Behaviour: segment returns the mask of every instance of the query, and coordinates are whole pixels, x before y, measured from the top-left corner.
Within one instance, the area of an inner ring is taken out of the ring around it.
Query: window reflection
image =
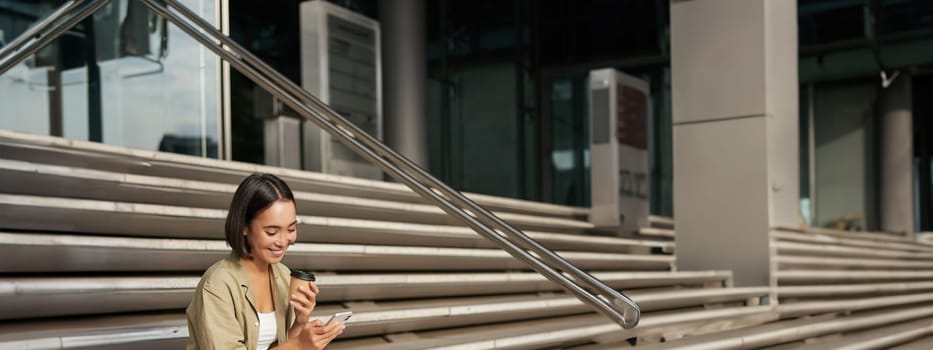
[[[588,128],[583,108],[583,96],[581,91],[582,81],[571,78],[559,78],[551,81],[551,107],[553,124],[552,137],[553,148],[551,154],[552,161],[553,191],[553,199],[555,203],[580,206],[588,205],[589,197],[588,169],[589,165],[588,140]]]
[[[175,26],[171,25],[137,1],[115,0],[44,48],[0,77],[0,128],[104,143],[148,150],[156,150],[217,158],[218,154],[219,125],[218,92],[218,60],[213,54]],[[38,20],[52,12],[62,1],[7,1],[0,3],[0,43],[8,42]],[[214,0],[187,0],[181,3],[214,24]]]

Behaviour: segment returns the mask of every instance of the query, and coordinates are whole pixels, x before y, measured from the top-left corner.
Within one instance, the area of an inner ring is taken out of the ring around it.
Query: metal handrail
[[[385,145],[342,117],[328,106],[283,76],[175,0],[138,0],[152,10],[173,23],[203,45],[214,52],[236,69],[288,105],[301,115],[332,135],[345,145],[423,197],[432,201],[447,213],[460,219],[475,231],[498,245],[514,257],[528,264],[536,271],[575,295],[580,300],[594,307],[600,312],[625,328],[633,328],[640,320],[640,309],[634,301],[569,262],[458,192],[450,188],[404,157],[391,150]],[[81,11],[82,19],[65,21],[72,26],[88,15]],[[110,0],[95,0],[89,6],[105,3]],[[50,41],[54,39],[52,34],[41,38]],[[55,26],[56,36],[62,33]],[[12,66],[20,62],[25,56],[19,58]],[[6,71],[0,66],[0,74]],[[22,54],[26,49],[16,53]]]
[[[72,10],[85,1],[86,0],[69,0],[49,15],[30,27],[23,33],[0,49],[0,57],[5,57],[15,50],[24,45],[27,41],[40,35],[43,28],[47,27],[53,22],[58,20],[66,13]]]
[[[363,149],[375,149],[376,153],[389,159],[392,164],[383,164],[377,159],[370,159],[392,176],[392,172],[385,166],[401,166],[407,175],[413,175],[422,184],[427,183],[429,188],[435,188],[445,196],[444,200],[451,201],[457,206],[468,209],[468,213],[455,213],[445,209],[448,213],[464,220],[464,214],[477,213],[474,217],[483,223],[499,230],[528,250],[534,251],[539,257],[567,272],[582,284],[616,298],[609,299],[626,306],[630,305],[637,309],[637,305],[626,296],[607,286],[595,278],[571,264],[548,249],[456,191],[436,179],[406,158],[401,156],[351,123],[345,120],[328,106],[278,73],[237,43],[213,29],[211,25],[175,0],[165,0],[165,2],[207,32],[213,31],[216,40],[229,47],[231,51],[281,87],[294,97],[305,103],[330,114],[330,118],[323,116],[333,122],[337,127],[350,130],[351,136],[360,134],[362,143],[366,145]],[[637,323],[638,315],[627,311],[626,324]],[[440,205],[441,198],[435,198],[435,193],[420,193],[431,198]],[[518,249],[516,253],[509,252],[514,256],[528,253]],[[488,231],[487,228],[479,228],[469,225],[478,231]],[[488,238],[495,241],[496,239],[484,234]],[[404,182],[411,187],[412,183]],[[565,284],[560,281],[554,281],[560,284]],[[363,151],[354,149],[359,153]]]
[[[93,0],[85,6],[81,7],[85,0],[72,0],[62,5],[51,14],[17,37],[6,46],[0,49],[0,74],[4,73],[17,64],[51,42],[108,3],[111,0]],[[72,13],[77,9],[77,13]]]

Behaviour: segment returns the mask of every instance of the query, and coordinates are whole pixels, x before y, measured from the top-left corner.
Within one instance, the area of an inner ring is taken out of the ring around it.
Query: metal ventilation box
[[[650,92],[648,83],[610,68],[590,71],[588,93],[590,120],[591,192],[591,221],[599,228],[616,230],[621,233],[632,232],[645,225],[650,211],[650,172],[648,140],[651,123]]]
[[[378,22],[362,15],[322,0],[301,2],[300,11],[302,87],[329,105],[336,111],[360,128],[378,139],[382,139],[383,129],[381,78],[381,42]],[[319,171],[325,173],[382,180],[382,171],[359,156],[311,122],[303,121],[303,165],[306,170]]]

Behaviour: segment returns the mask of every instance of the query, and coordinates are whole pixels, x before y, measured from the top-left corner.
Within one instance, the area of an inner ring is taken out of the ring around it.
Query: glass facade
[[[293,82],[300,84],[300,34],[298,5],[299,1],[278,1],[273,4],[251,1],[229,1],[230,30],[229,36]],[[231,151],[233,160],[262,164],[266,162],[264,155],[264,147],[263,118],[270,117],[273,108],[271,95],[240,73],[231,69],[230,78],[231,128]]]
[[[146,150],[156,150],[217,158],[220,129],[218,59],[211,53],[176,27],[169,24],[136,1],[118,0],[110,3],[31,57],[0,76],[0,128],[97,142]],[[0,29],[3,33],[3,40],[10,40],[24,31],[35,21],[51,12],[64,1],[0,1]],[[211,22],[215,17],[215,2],[211,0],[186,0],[181,2]]]
[[[494,1],[471,4],[444,1],[427,3],[428,47],[426,62],[431,72],[428,100],[430,171],[459,190],[585,206],[589,204],[588,122],[584,84],[588,68],[575,68],[562,79],[547,83],[540,76],[550,67],[559,67],[568,57],[590,60],[636,48],[639,53],[658,51],[655,35],[638,35],[638,40],[609,46],[597,39],[600,32],[616,32],[630,38],[643,27],[632,21],[599,21],[604,24],[573,33],[552,33],[557,15],[568,9],[581,9],[568,2],[546,4],[519,0],[506,6]],[[215,157],[262,164],[266,163],[263,121],[275,107],[270,95],[235,71],[221,78],[217,57],[134,1],[116,0],[31,59],[8,72],[0,84],[3,93],[0,106],[2,128],[138,148]],[[229,1],[229,35],[295,83],[300,83],[301,69],[298,0],[270,3]],[[50,12],[64,1],[3,1],[2,40],[21,33],[30,23]],[[613,10],[625,10],[626,17],[653,18],[652,29],[663,28],[665,8],[646,3],[600,4],[605,8],[587,9],[585,16],[604,16]],[[217,24],[218,0],[189,0],[182,3]],[[375,1],[331,1],[378,20]],[[220,81],[229,78],[229,124],[223,124]],[[654,181],[653,196],[663,195],[664,181]],[[669,110],[660,96],[652,106],[658,111]],[[229,154],[224,154],[221,135],[229,135]],[[583,46],[567,46],[571,38],[582,39]],[[541,35],[558,36],[567,40],[541,40]],[[657,200],[661,212],[671,201]],[[670,173],[654,169],[653,174]]]
[[[878,85],[871,81],[815,84],[811,100],[814,116],[813,132],[814,136],[813,152],[814,179],[815,215],[812,220],[814,225],[844,228],[859,227],[863,229],[878,227],[879,215],[875,207],[877,167],[875,161],[878,145],[874,121],[878,103]]]
[[[915,203],[914,207],[915,213],[915,227],[917,231],[933,232],[933,100],[927,97],[933,95],[933,74],[924,74],[913,78],[913,104],[912,108],[913,120],[913,137],[914,189]]]
[[[651,207],[654,214],[673,215],[669,34],[668,1],[512,1],[484,0],[467,2],[425,1],[427,51],[424,62],[429,72],[427,103],[429,171],[458,190],[581,206],[590,205],[589,126],[585,89],[588,70],[611,66],[650,82],[652,99],[651,156]],[[276,107],[269,94],[235,71],[223,77],[218,57],[134,0],[114,0],[94,15],[0,77],[0,128],[149,150],[156,150],[263,164],[265,160],[264,122]],[[922,67],[933,61],[933,37],[930,33],[933,6],[928,1],[884,0],[878,2],[799,0],[801,195],[804,220],[818,226],[845,216],[857,216],[873,226],[877,197],[872,114],[879,67],[907,66]],[[255,1],[183,0],[183,4],[219,27],[222,3],[228,6],[225,26],[231,37],[288,78],[300,85],[301,73],[299,7],[302,0]],[[0,47],[66,1],[62,0],[0,0]],[[918,229],[931,229],[929,157],[930,141],[916,141]],[[378,20],[376,0],[330,0],[336,4]],[[916,105],[914,140],[930,140],[928,133],[925,104]],[[915,96],[929,92],[927,85],[915,85]],[[221,107],[223,98],[230,101],[229,111]],[[839,198],[838,204],[825,199],[826,195]],[[277,111],[294,116],[288,109]]]
[[[573,205],[584,206],[590,202],[589,183],[590,179],[588,149],[589,151],[589,119],[585,118],[588,105],[586,102],[585,79],[559,78],[551,81],[550,91],[552,130],[552,149],[551,154],[553,193],[553,200],[558,203],[564,203]]]

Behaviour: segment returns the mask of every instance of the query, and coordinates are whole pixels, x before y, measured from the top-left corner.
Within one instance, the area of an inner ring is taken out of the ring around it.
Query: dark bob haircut
[[[294,196],[287,184],[282,180],[274,175],[268,174],[253,174],[244,179],[237,189],[232,199],[225,223],[225,234],[227,243],[239,257],[250,257],[250,250],[247,237],[243,235],[245,229],[260,212],[279,200],[286,200],[294,202]]]

